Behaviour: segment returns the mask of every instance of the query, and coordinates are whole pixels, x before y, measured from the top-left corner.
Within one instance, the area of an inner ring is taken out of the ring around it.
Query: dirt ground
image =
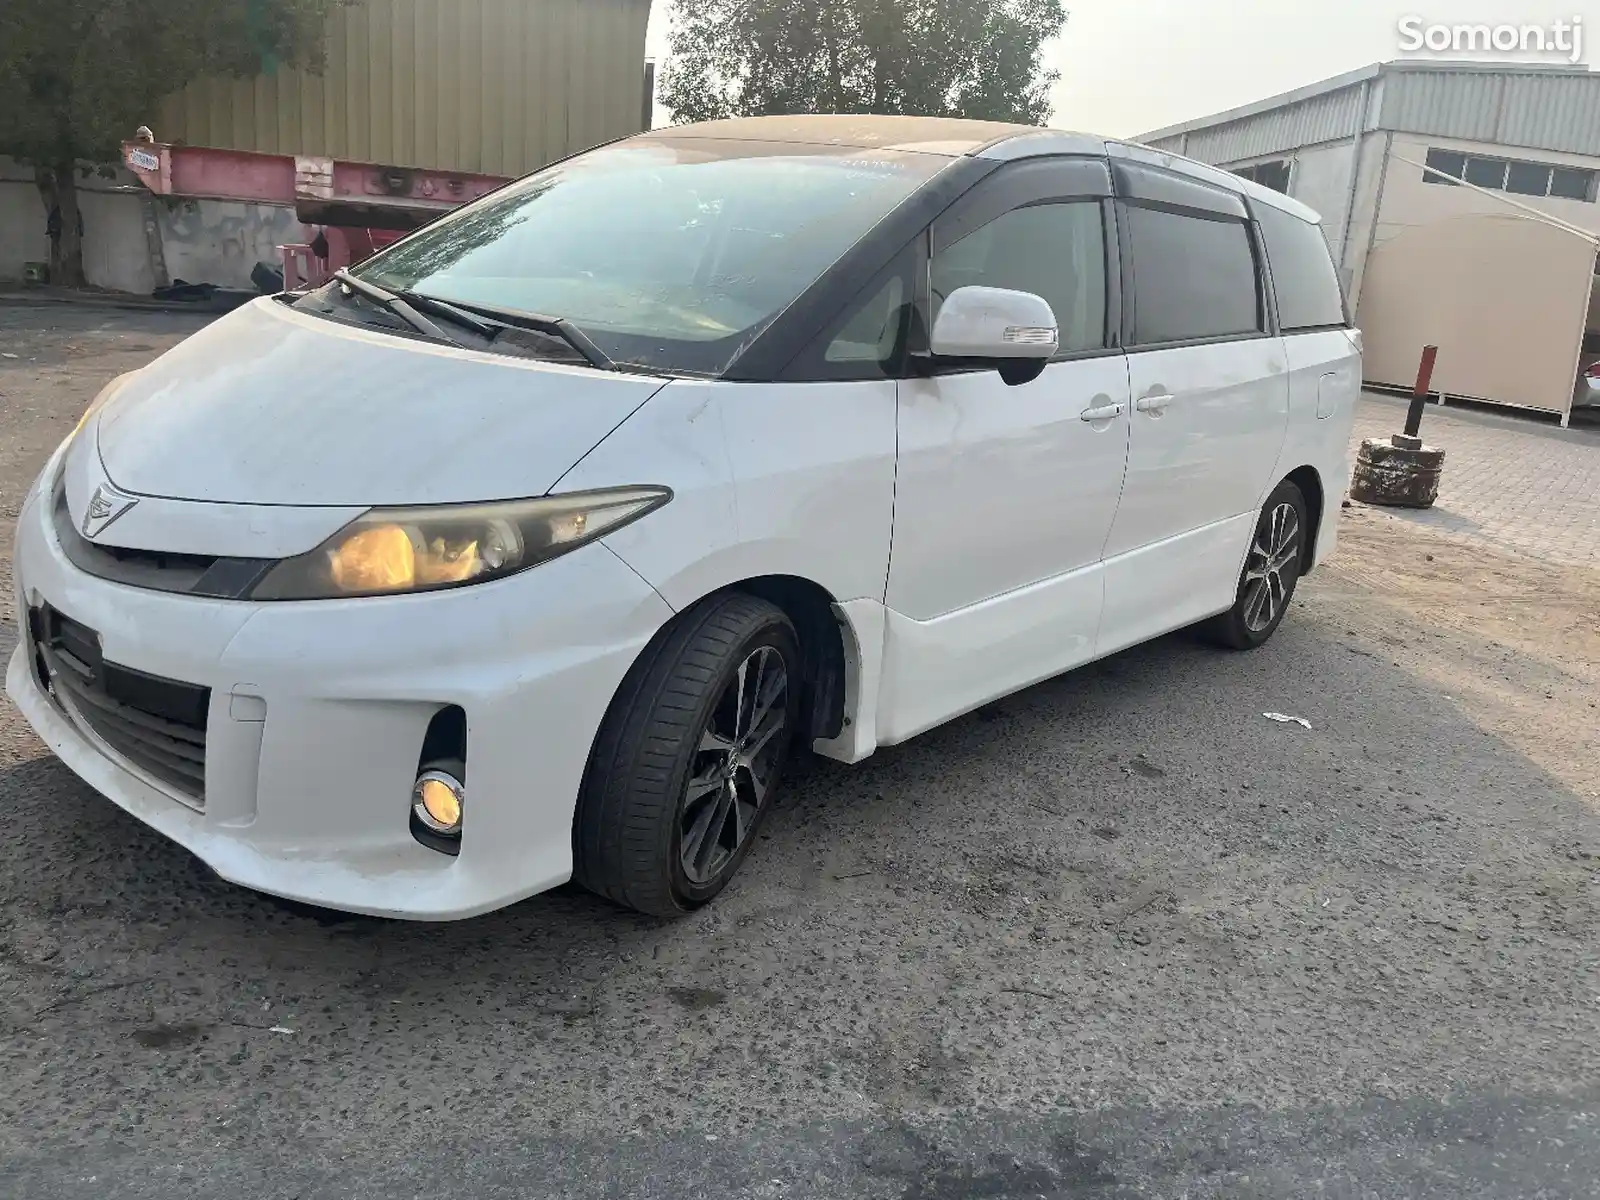
[[[1600,573],[1509,553],[1399,515],[1344,508],[1338,555],[1303,583],[1289,621],[1261,652],[1226,656],[1177,634],[1029,690],[853,768],[811,762],[788,791],[739,881],[713,908],[675,925],[641,920],[568,888],[471,922],[426,928],[309,912],[231,887],[77,782],[0,701],[0,792],[22,802],[0,852],[0,1196],[536,1196],[899,1197],[1588,1197],[1600,1175],[1600,736]],[[0,307],[0,519],[11,524],[33,474],[102,384],[199,325],[173,316]],[[8,555],[0,555],[0,650],[15,639]],[[1306,718],[1311,728],[1265,720],[1272,710]]]
[[[1480,728],[1499,737],[1578,793],[1600,801],[1600,572],[1550,564],[1528,556],[1496,552],[1471,539],[1435,532],[1378,509],[1357,505],[1342,513],[1340,550],[1325,574],[1307,589],[1305,600],[1348,618],[1355,637],[1382,651],[1352,649],[1353,653],[1378,653],[1441,689]]]

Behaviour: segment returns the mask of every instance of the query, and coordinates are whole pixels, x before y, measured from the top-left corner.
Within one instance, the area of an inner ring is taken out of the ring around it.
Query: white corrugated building
[[[1378,64],[1235,109],[1143,134],[1141,142],[1245,174],[1316,208],[1367,344],[1367,376],[1373,384],[1409,384],[1423,343],[1441,346],[1434,390],[1567,415],[1586,338],[1592,349],[1600,339],[1600,312],[1590,314],[1600,219],[1600,75],[1585,68],[1447,61],[1406,61]]]

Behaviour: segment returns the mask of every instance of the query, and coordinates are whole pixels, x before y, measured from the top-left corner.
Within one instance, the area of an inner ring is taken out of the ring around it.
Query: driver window
[[[1007,212],[942,251],[931,261],[930,272],[935,318],[944,298],[958,287],[978,285],[1025,291],[1040,295],[1051,305],[1059,327],[1062,353],[1103,348],[1106,344],[1106,263],[1102,205],[1097,200],[1032,205]]]

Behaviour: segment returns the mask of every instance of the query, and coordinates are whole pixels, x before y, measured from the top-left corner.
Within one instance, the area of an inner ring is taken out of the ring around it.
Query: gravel
[[[1600,1049],[1595,886],[1600,863],[1595,639],[1440,617],[1466,608],[1480,563],[1544,606],[1592,604],[1596,577],[1515,559],[1351,509],[1341,556],[1307,582],[1292,617],[1267,648],[1239,656],[1175,635],[1027,691],[849,769],[814,759],[791,785],[739,880],[714,907],[671,925],[633,916],[569,888],[460,925],[414,926],[309,910],[232,887],[76,781],[0,701],[0,784],[21,814],[0,846],[0,1001],[7,1068],[0,1090],[0,1194],[24,1196],[907,1196],[1588,1196],[1598,1158],[1591,1114]],[[0,441],[0,511],[14,513],[34,470],[106,378],[192,329],[186,318],[0,307]],[[15,637],[15,613],[0,609],[0,648]],[[1266,711],[1304,716],[1312,728],[1263,720]],[[1433,590],[1394,583],[1415,568]]]

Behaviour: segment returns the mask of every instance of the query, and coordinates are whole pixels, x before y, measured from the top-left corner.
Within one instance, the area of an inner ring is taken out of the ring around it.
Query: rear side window
[[[1158,209],[1128,206],[1126,212],[1134,280],[1134,344],[1144,345],[1253,334],[1263,330],[1257,269],[1246,223],[1229,219],[1209,219]]]
[[[1106,266],[1103,209],[1098,200],[1038,204],[1013,210],[980,227],[933,257],[930,274],[936,318],[937,308],[950,293],[962,286],[985,286],[1031,292],[1044,298],[1052,307],[1059,329],[1061,353],[1102,349],[1106,342]]]
[[[1285,332],[1346,323],[1341,287],[1321,227],[1267,205],[1256,205],[1256,215],[1263,235],[1277,301],[1281,328]]]

